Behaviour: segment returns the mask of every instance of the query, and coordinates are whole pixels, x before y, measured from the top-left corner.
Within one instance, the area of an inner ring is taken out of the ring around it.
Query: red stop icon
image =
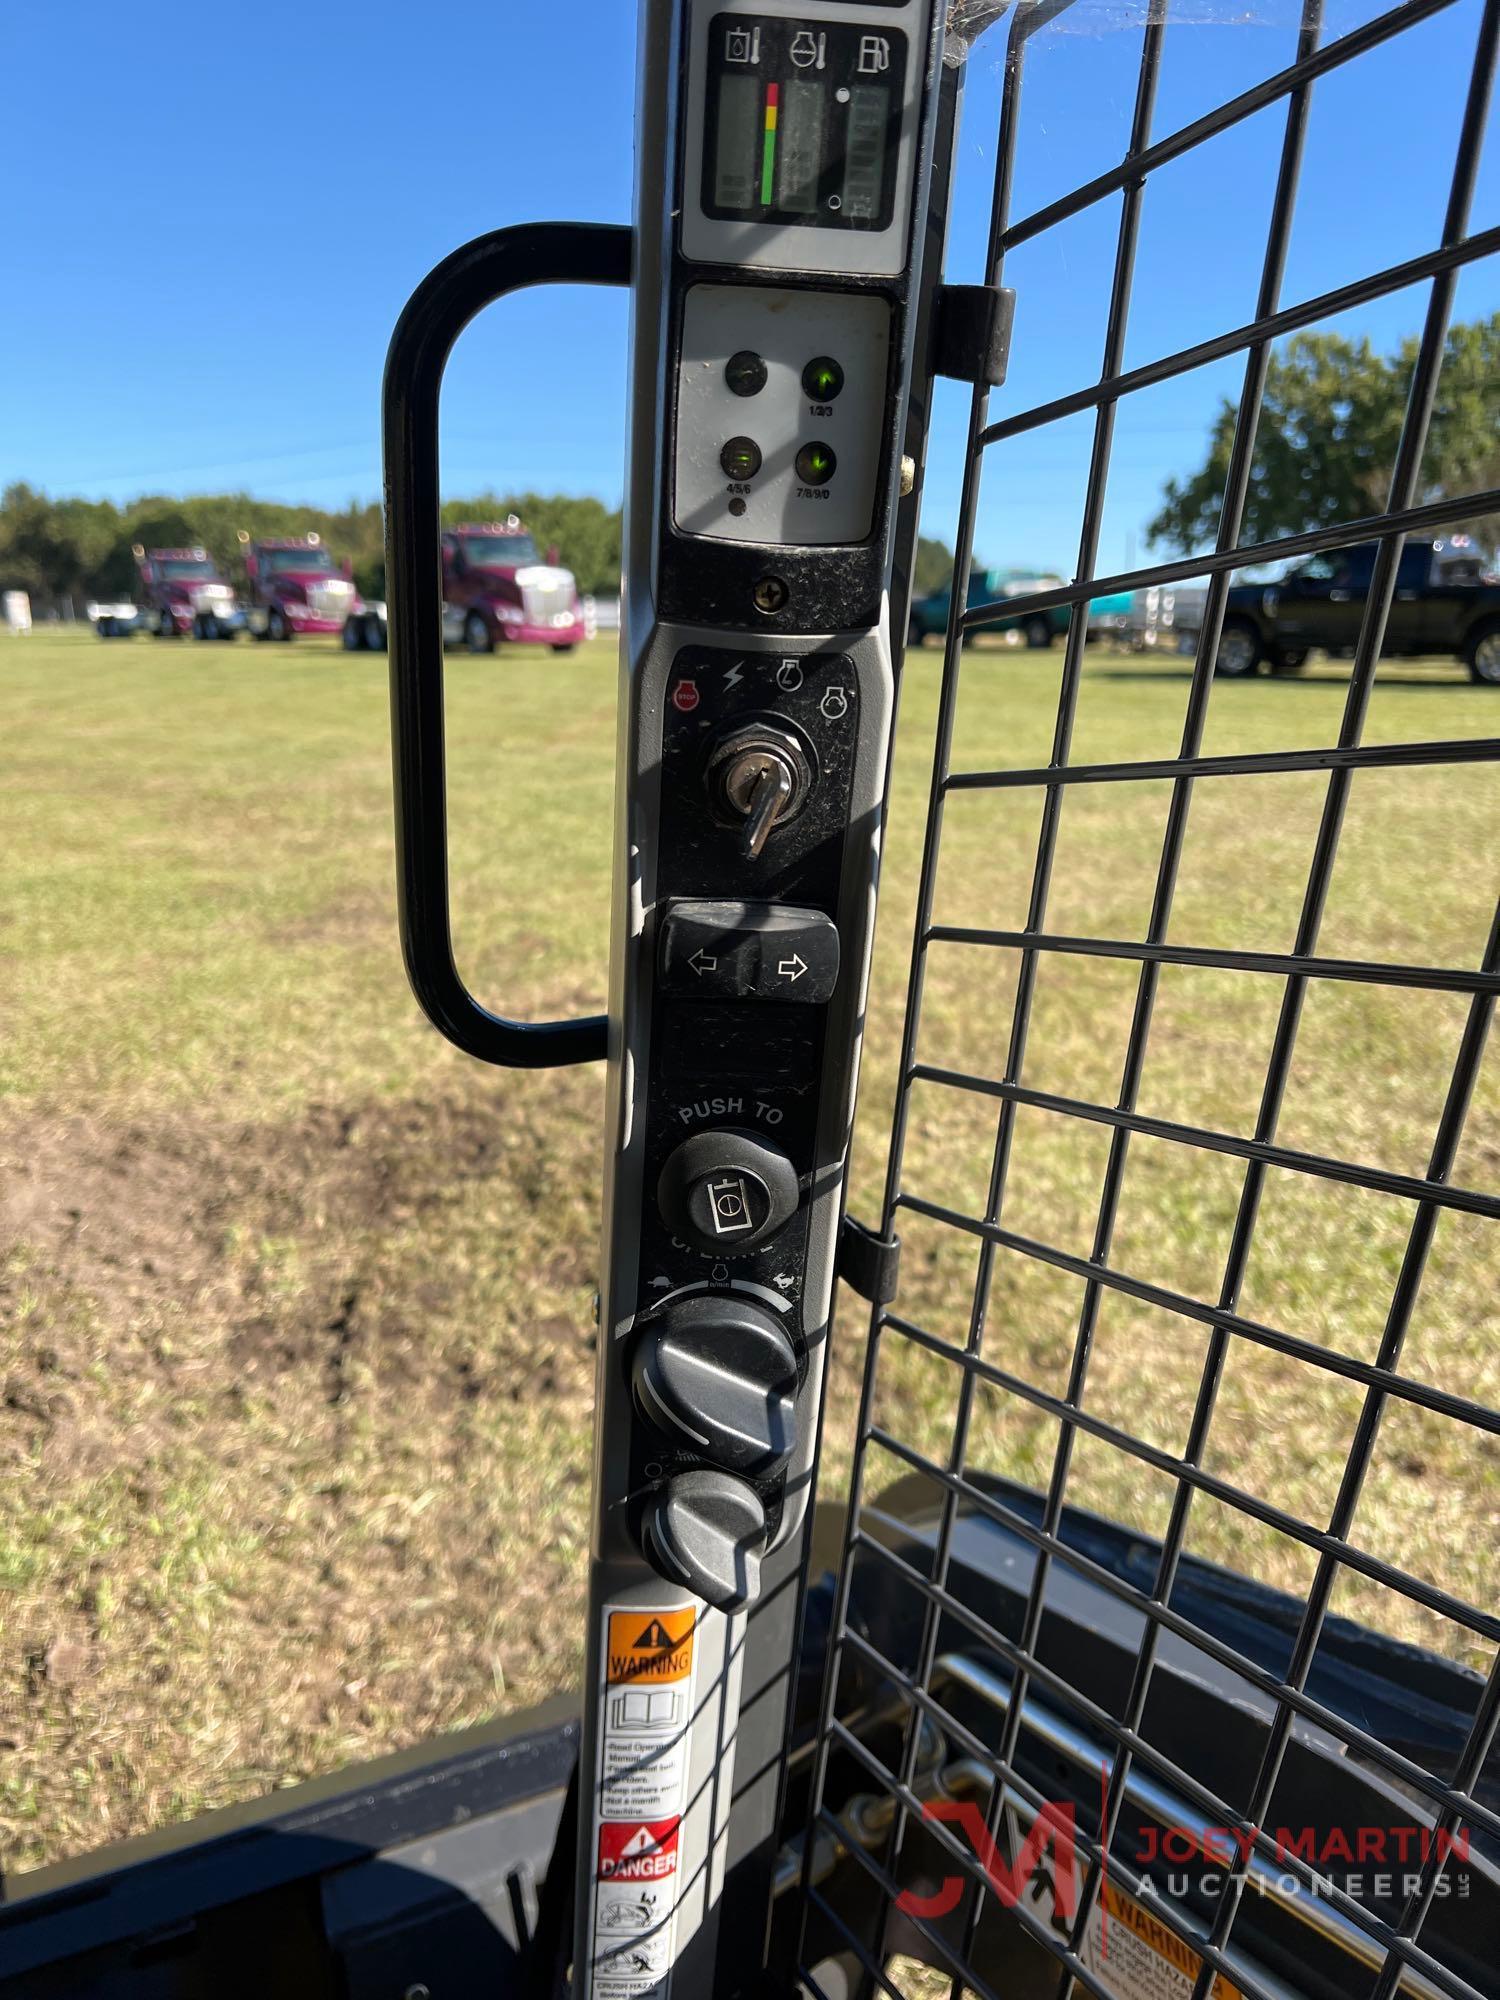
[[[671,699],[675,708],[684,713],[693,711],[699,705],[701,698],[699,687],[694,679],[684,678],[678,681],[672,691]]]

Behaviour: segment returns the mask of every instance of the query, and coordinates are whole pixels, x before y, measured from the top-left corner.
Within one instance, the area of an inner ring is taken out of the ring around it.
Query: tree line
[[[1369,340],[1326,334],[1299,334],[1270,361],[1240,543],[1254,544],[1367,517],[1385,508],[1419,345],[1413,335],[1388,356],[1378,353]],[[1449,329],[1416,494],[1418,504],[1500,486],[1500,317],[1499,313]],[[1161,508],[1147,526],[1150,540],[1186,555],[1213,546],[1237,421],[1237,404],[1224,400],[1212,428],[1206,461],[1194,475],[1166,481]],[[1446,524],[1443,532],[1468,532],[1492,555],[1500,546],[1500,518],[1483,515]]]
[[[124,505],[80,498],[53,498],[27,484],[17,482],[0,494],[0,589],[27,590],[36,609],[82,613],[85,602],[133,600],[139,585],[132,547],[203,547],[231,580],[237,575],[241,553],[238,530],[259,538],[317,533],[338,559],[349,558],[361,593],[377,600],[386,596],[382,509],[377,503],[352,502],[340,511],[254,498],[248,495],[144,496]],[[544,552],[554,544],[584,593],[610,594],[620,586],[621,513],[588,496],[486,493],[443,503],[443,525],[500,520],[517,513]],[[919,591],[937,588],[951,572],[952,554],[944,543],[923,537],[916,565]]]
[[[378,504],[353,502],[339,510],[259,499],[242,493],[181,497],[148,495],[119,506],[109,501],[52,497],[22,482],[0,493],[0,588],[27,590],[37,608],[70,609],[79,616],[87,600],[130,600],[139,587],[132,547],[203,547],[231,580],[237,576],[242,553],[237,531],[243,529],[255,538],[318,534],[338,559],[349,558],[362,593],[377,599],[386,595],[382,510]],[[500,520],[519,514],[543,552],[554,543],[584,592],[611,592],[619,587],[620,514],[592,497],[485,493],[444,503],[443,524]]]

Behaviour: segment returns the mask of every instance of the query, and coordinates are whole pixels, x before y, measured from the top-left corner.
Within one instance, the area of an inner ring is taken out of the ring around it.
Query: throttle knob
[[[643,1553],[658,1573],[720,1611],[733,1612],[753,1604],[760,1592],[760,1565],[767,1534],[764,1508],[755,1490],[742,1479],[730,1473],[702,1469],[675,1476],[652,1498],[642,1526]]]
[[[798,1365],[791,1340],[770,1311],[734,1296],[713,1294],[686,1299],[666,1310],[643,1334],[633,1357],[633,1390],[639,1412],[679,1448],[698,1452],[723,1468],[757,1477],[771,1473],[787,1460],[793,1448]]]

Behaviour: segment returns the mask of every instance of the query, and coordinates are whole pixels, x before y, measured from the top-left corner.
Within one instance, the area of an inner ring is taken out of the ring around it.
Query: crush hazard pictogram
[[[657,1612],[611,1612],[608,1619],[607,1678],[609,1682],[660,1683],[684,1680],[691,1671],[694,1633],[698,1613],[691,1609]]]
[[[597,1874],[600,1881],[658,1881],[676,1872],[680,1820],[675,1816],[664,1820],[605,1822],[600,1825]]]

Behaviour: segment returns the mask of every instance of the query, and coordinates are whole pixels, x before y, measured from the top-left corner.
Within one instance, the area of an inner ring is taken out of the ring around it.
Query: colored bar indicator
[[[767,84],[764,118],[764,131],[762,153],[760,203],[765,207],[772,206],[773,186],[780,93],[780,84],[774,81]]]

